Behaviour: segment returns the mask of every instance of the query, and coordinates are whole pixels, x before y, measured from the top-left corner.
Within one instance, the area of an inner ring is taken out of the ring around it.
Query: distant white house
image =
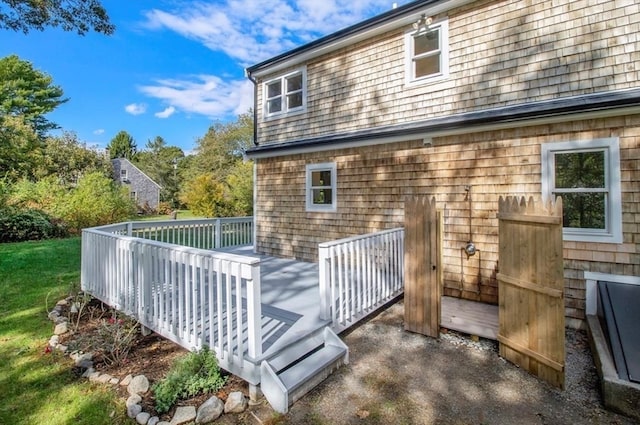
[[[142,209],[148,209],[157,210],[160,202],[160,194],[161,186],[143,172],[128,160],[124,158],[117,158],[112,160],[113,171],[115,180],[128,188],[131,199],[135,200],[136,204]]]

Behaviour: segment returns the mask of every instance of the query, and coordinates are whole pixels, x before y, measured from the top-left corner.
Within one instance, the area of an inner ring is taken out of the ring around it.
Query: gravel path
[[[293,405],[285,417],[271,417],[263,423],[315,424],[615,424],[622,425],[635,423],[631,419],[603,410],[598,390],[598,381],[585,332],[567,330],[566,389],[562,391],[555,389],[500,358],[497,353],[497,343],[482,338],[478,343],[456,333],[443,334],[440,341],[404,331],[402,323],[404,308],[400,301],[373,318],[342,337],[350,348],[350,364],[341,368],[315,389]]]

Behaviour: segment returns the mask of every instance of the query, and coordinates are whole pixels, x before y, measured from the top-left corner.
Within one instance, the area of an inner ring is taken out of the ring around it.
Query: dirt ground
[[[623,425],[636,423],[631,419],[603,410],[598,388],[598,381],[585,332],[567,330],[566,387],[564,391],[553,388],[499,357],[496,343],[488,340],[473,341],[467,336],[452,332],[444,334],[438,340],[403,331],[404,306],[401,301],[342,336],[350,350],[350,363],[342,367],[321,384],[291,407],[288,414],[280,415],[273,411],[264,400],[241,415],[225,415],[215,422],[221,424],[314,424],[520,424],[612,424]],[[151,335],[136,342],[126,363],[118,367],[102,365],[102,371],[118,376],[141,370],[153,381],[161,378],[174,358],[185,351],[157,336]],[[247,385],[232,376],[229,384],[219,395],[224,397],[227,392],[237,390],[247,391]],[[206,396],[196,400],[189,400],[179,403],[196,405],[206,400]]]

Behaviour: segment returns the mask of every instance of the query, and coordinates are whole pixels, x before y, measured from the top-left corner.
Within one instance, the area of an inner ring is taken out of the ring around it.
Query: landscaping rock
[[[158,425],[159,421],[160,423],[159,417],[155,416],[151,417],[150,417],[147,423],[147,425]]]
[[[132,375],[130,374],[123,379],[122,380],[120,383],[121,386],[128,386],[130,383],[132,379]]]
[[[104,384],[106,384],[113,378],[111,375],[107,374],[102,374],[97,380],[97,382]]]
[[[82,354],[78,353],[73,353],[70,357],[74,360],[76,368],[77,367],[83,367],[80,365],[84,364],[87,365],[87,362],[92,362],[92,358],[93,358],[91,353],[86,353]]]
[[[48,343],[51,348],[55,348],[58,345],[59,341],[59,335],[52,335]]]
[[[137,375],[131,379],[131,381],[127,387],[128,394],[137,394],[146,393],[149,389],[149,382],[145,375]]]
[[[97,382],[98,378],[100,377],[100,373],[98,372],[94,372],[88,376],[89,381],[92,382]]]
[[[116,385],[119,383],[119,379],[114,377],[109,381],[109,384]]]
[[[171,425],[170,423],[165,421],[160,421],[162,422],[158,422],[157,425]]]
[[[68,332],[68,324],[65,320],[64,322],[59,323],[55,326],[54,333],[56,335],[61,335],[67,332]]]
[[[127,407],[127,414],[131,419],[135,419],[136,418],[138,414],[142,412],[142,408],[141,405],[137,404],[133,404],[128,406]]]
[[[141,403],[142,399],[141,395],[135,394],[127,398],[125,404],[128,408],[129,406]]]
[[[137,423],[141,425],[147,425],[150,417],[150,414],[146,412],[141,412],[135,418]]]
[[[48,315],[49,320],[53,321],[60,316],[60,313],[58,311],[54,310],[52,310]]]
[[[169,425],[180,425],[188,423],[192,421],[196,418],[196,408],[193,406],[181,406],[177,407],[176,411]]]
[[[244,395],[240,392],[231,392],[228,397],[224,407],[224,413],[241,413],[245,411],[247,407],[248,403]]]
[[[224,409],[224,405],[222,401],[217,397],[213,396],[204,403],[198,408],[196,417],[195,422],[197,424],[202,424],[212,422],[218,418],[223,413]]]
[[[56,306],[65,306],[69,303],[68,302],[66,299],[63,299],[59,300],[56,304]]]
[[[67,352],[68,347],[65,345],[61,344],[57,344],[55,348],[59,351],[63,353],[63,354]]]
[[[74,314],[78,313],[79,309],[79,303],[73,303],[70,308],[70,313]]]

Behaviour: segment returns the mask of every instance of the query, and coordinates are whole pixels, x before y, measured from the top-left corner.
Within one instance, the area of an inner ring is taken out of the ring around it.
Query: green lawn
[[[71,373],[71,363],[68,357],[53,353],[46,354],[44,350],[53,330],[53,324],[47,318],[47,308],[51,309],[57,300],[69,294],[73,288],[79,288],[80,265],[80,238],[71,239],[5,244],[0,245],[0,424],[128,424],[133,422],[126,418],[124,402],[115,396],[114,392],[98,384],[91,384]]]
[[[139,221],[167,220],[171,219],[171,215],[151,215],[149,216],[138,216],[132,219],[134,220]],[[178,212],[177,219],[190,219],[205,218],[203,217],[194,215],[190,210],[179,210]]]

